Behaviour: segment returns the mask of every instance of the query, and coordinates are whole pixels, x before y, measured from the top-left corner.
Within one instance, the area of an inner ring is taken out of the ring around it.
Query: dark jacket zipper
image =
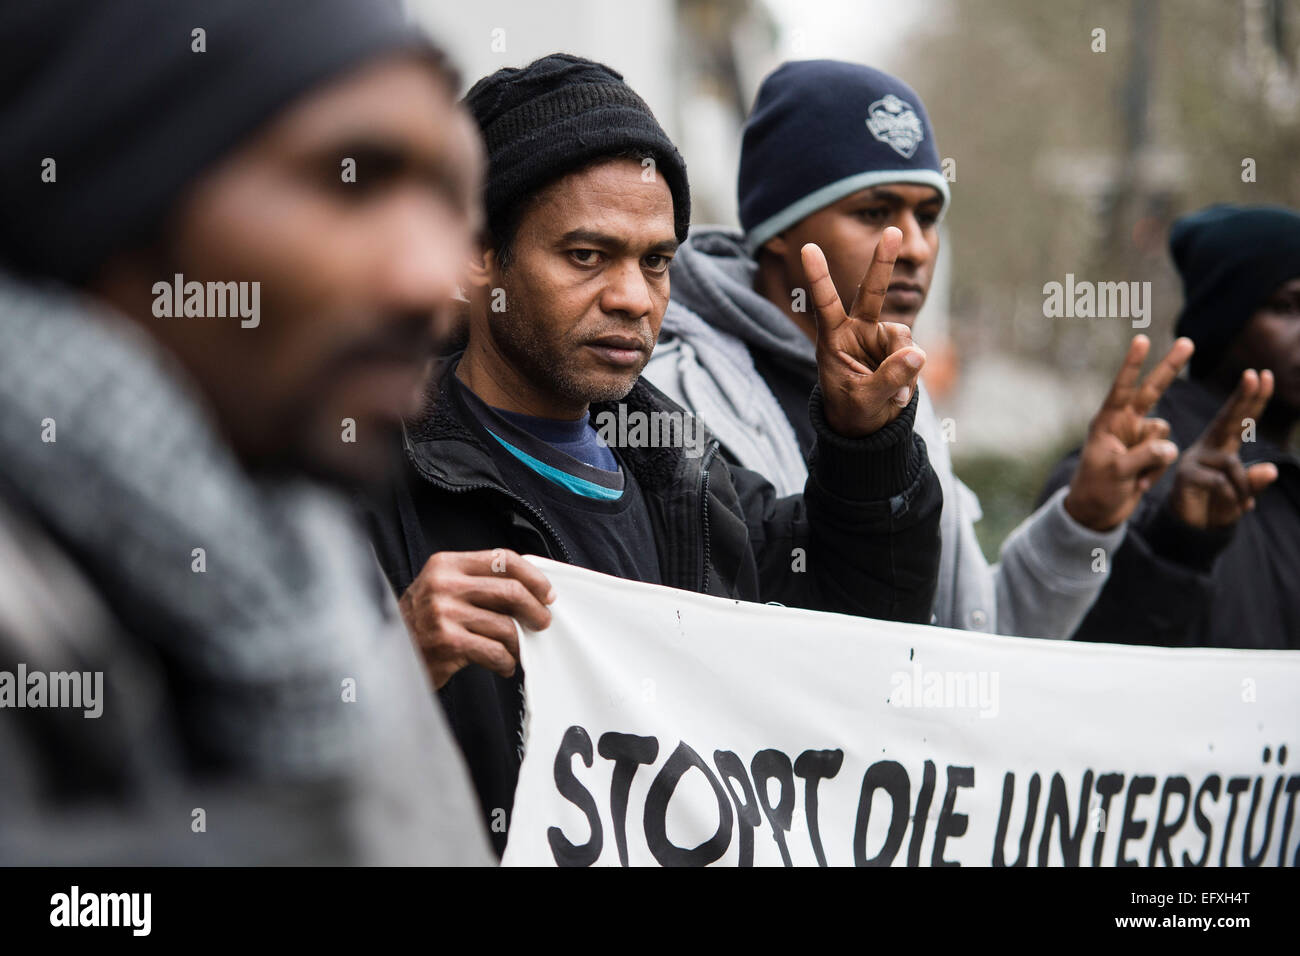
[[[701,466],[700,494],[701,498],[701,521],[703,537],[703,563],[700,588],[700,594],[708,594],[710,563],[710,535],[708,493],[709,483],[709,475],[708,466],[720,446],[716,442],[709,447]]]
[[[417,463],[416,468],[425,480],[451,494],[467,493],[476,490],[485,490],[499,494],[516,503],[537,520],[546,533],[550,535],[565,564],[573,565],[572,558],[555,530],[540,512],[524,500],[507,489],[489,484],[479,484],[456,487],[434,478],[421,469]],[[526,710],[526,692],[524,682],[520,681],[518,686],[520,698],[516,722],[516,730],[517,740],[515,745],[518,758],[522,763],[525,752],[523,736],[523,723]]]
[[[535,519],[549,536],[565,563],[574,564],[571,556],[557,532],[540,511],[518,496],[503,487],[484,483],[462,486],[453,486],[428,474],[408,452],[412,462],[425,480],[449,493],[458,494],[478,490],[487,490],[501,495],[514,502]]]

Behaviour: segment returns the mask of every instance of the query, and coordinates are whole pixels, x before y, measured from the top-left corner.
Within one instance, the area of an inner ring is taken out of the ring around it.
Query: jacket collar
[[[426,392],[425,406],[416,418],[405,424],[404,443],[407,455],[419,472],[434,483],[457,489],[484,485],[506,491],[506,483],[490,452],[469,424],[470,411],[458,400],[452,385],[455,369],[463,352],[439,359]],[[619,454],[644,494],[668,495],[672,488],[699,471],[702,462],[708,458],[707,452],[699,458],[688,458],[681,449],[669,447],[619,447]],[[621,403],[629,413],[686,412],[644,379],[638,379],[627,396],[619,402],[592,403],[591,411],[593,421],[605,410],[617,414]],[[715,444],[715,436],[705,430],[705,449]]]

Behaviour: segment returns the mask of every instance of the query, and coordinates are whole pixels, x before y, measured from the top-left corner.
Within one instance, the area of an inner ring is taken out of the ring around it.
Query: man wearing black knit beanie
[[[1189,377],[1174,382],[1156,407],[1182,452],[1177,465],[1149,491],[1125,543],[1115,555],[1111,577],[1079,629],[1076,639],[1115,643],[1300,650],[1300,466],[1295,429],[1300,420],[1300,213],[1277,206],[1215,205],[1180,218],[1171,228],[1170,252],[1183,284],[1184,302],[1175,331],[1196,343]],[[1069,459],[1048,483],[1059,483]]]
[[[498,850],[502,850],[518,772],[522,682],[514,618],[535,629],[546,627],[554,594],[545,576],[518,555],[531,552],[621,577],[733,598],[905,621],[927,622],[935,585],[941,496],[922,441],[912,433],[917,375],[925,357],[903,326],[878,321],[882,296],[898,246],[883,242],[850,316],[825,283],[813,291],[823,309],[819,384],[809,405],[816,436],[805,493],[781,498],[760,475],[729,464],[700,423],[639,377],[655,344],[669,295],[668,266],[690,223],[685,164],[643,101],[609,67],[562,53],[481,79],[465,97],[487,147],[486,230],[470,272],[468,346],[441,364],[429,393],[432,411],[408,426],[404,453],[411,464],[375,514],[376,546],[412,631],[416,633],[468,761]]]
[[[0,5],[0,144],[0,687],[0,864],[487,864],[493,861],[463,762],[354,512],[350,488],[382,473],[404,417],[418,409],[440,331],[447,332],[480,216],[481,147],[444,57],[390,0],[130,0],[45,0]],[[75,681],[77,708],[13,709],[13,673]]]

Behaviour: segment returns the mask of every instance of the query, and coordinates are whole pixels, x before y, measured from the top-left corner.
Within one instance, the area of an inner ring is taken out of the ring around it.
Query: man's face
[[[198,181],[182,199],[147,281],[211,281],[260,282],[260,316],[257,327],[241,327],[240,318],[157,318],[137,307],[129,311],[179,357],[204,393],[237,451],[252,468],[286,468],[349,482],[380,476],[390,456],[385,452],[403,417],[416,412],[436,342],[452,329],[454,296],[478,226],[482,152],[472,122],[454,103],[452,92],[431,67],[402,55],[377,62],[300,99]],[[122,284],[108,278],[108,298]]]
[[[1275,391],[1270,403],[1270,410],[1292,419],[1300,416],[1300,276],[1283,284],[1255,314],[1237,336],[1225,358],[1224,365],[1228,372],[1227,377],[1233,387],[1245,368],[1271,369],[1275,377]]]
[[[800,251],[807,242],[817,243],[826,257],[831,278],[846,310],[851,306],[883,229],[893,225],[903,232],[903,241],[880,318],[912,326],[928,294],[939,249],[938,217],[942,207],[942,195],[931,186],[907,184],[887,184],[864,189],[812,214],[781,234],[777,247],[793,289],[804,286]]]
[[[609,159],[568,175],[535,195],[518,225],[507,267],[492,266],[488,280],[504,293],[504,311],[492,310],[492,290],[487,289],[487,308],[477,310],[486,323],[491,348],[554,409],[579,413],[590,402],[622,399],[629,392],[651,355],[669,298],[669,265],[676,248],[673,195],[660,174],[646,179],[642,165],[634,159]]]

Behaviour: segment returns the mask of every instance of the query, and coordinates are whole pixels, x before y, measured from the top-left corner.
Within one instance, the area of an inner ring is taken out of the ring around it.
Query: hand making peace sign
[[[912,344],[910,328],[902,324],[878,320],[902,240],[902,232],[893,226],[884,229],[850,311],[846,314],[830,276],[824,253],[815,243],[806,244],[800,252],[815,310],[817,322],[816,357],[826,423],[839,435],[850,438],[865,437],[890,423],[909,402],[926,353]]]
[[[1278,477],[1277,465],[1267,462],[1245,467],[1238,456],[1246,419],[1257,420],[1273,394],[1274,381],[1272,371],[1247,369],[1234,392],[1196,442],[1185,451],[1179,462],[1168,504],[1172,513],[1188,526],[1201,529],[1219,529],[1234,523],[1255,506],[1255,497]]]
[[[1098,532],[1112,529],[1128,518],[1144,494],[1178,457],[1178,448],[1167,439],[1170,429],[1167,422],[1147,415],[1190,358],[1195,346],[1188,338],[1179,338],[1147,377],[1139,382],[1142,365],[1150,348],[1150,340],[1140,334],[1133,339],[1127,355],[1103,403],[1091,423],[1065,502],[1066,511],[1078,522]]]

